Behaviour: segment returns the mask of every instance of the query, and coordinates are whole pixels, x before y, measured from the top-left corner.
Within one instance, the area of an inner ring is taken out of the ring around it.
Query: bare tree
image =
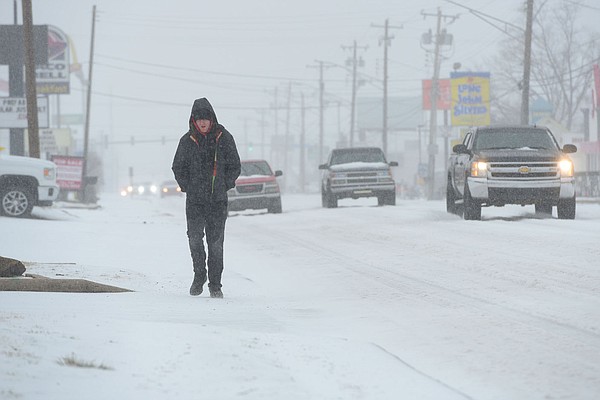
[[[544,7],[545,2],[536,12],[532,51],[531,80],[531,99],[542,98],[552,104],[554,118],[569,129],[573,127],[575,118],[583,101],[588,98],[593,78],[592,67],[600,58],[599,42],[600,38],[598,34],[583,31],[578,21],[581,6],[573,2],[559,2],[554,8]],[[492,100],[493,108],[493,121],[498,122],[514,123],[519,120],[521,75],[523,58],[523,41],[510,38],[493,62],[495,66],[492,85],[495,96]]]

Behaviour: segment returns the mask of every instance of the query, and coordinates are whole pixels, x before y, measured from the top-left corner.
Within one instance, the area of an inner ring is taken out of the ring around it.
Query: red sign
[[[82,184],[84,161],[83,157],[61,156],[53,156],[52,160],[57,166],[57,182],[61,190],[81,190]]]
[[[447,110],[451,109],[451,88],[450,79],[438,79],[438,94],[437,98],[436,107],[439,110]],[[423,96],[422,94],[423,102],[423,110],[431,110],[431,90],[432,80],[422,80]]]

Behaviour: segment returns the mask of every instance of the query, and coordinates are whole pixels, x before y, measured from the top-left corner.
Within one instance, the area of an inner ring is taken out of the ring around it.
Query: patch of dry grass
[[[60,358],[57,362],[59,365],[75,367],[84,368],[91,368],[103,370],[113,370],[113,368],[102,364],[97,364],[93,361],[87,361],[81,360],[76,358],[74,354],[70,354],[72,355]]]

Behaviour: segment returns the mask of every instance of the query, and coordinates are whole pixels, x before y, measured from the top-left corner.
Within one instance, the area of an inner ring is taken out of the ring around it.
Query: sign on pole
[[[69,41],[67,35],[55,26],[48,25],[48,61],[46,64],[36,65],[36,86],[38,94],[70,94],[70,74]]]
[[[438,93],[437,97],[436,106],[437,110],[449,110],[451,106],[451,90],[450,79],[438,79]],[[422,110],[431,110],[431,93],[432,79],[426,79],[422,81],[422,97],[423,101]]]
[[[83,157],[63,156],[53,156],[52,160],[57,166],[57,183],[61,190],[80,190],[82,186],[84,161]]]
[[[452,103],[451,122],[452,126],[482,126],[490,124],[490,72],[451,72],[451,85]]]
[[[25,98],[9,97],[0,97],[0,128],[28,128],[27,111],[27,102]],[[45,96],[37,97],[38,113],[38,123],[40,128],[49,128],[49,117],[48,98]]]

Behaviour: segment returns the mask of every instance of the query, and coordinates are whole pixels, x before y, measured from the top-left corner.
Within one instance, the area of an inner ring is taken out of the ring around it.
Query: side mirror
[[[454,153],[461,154],[468,154],[469,152],[469,151],[466,146],[467,145],[462,144],[458,144],[454,146],[453,147],[452,149]]]
[[[278,177],[283,175],[283,172],[280,170],[276,170],[275,173],[275,177]]]
[[[577,152],[577,148],[575,145],[571,144],[565,144],[562,149],[563,153],[573,153]]]
[[[318,169],[325,170],[323,169],[328,169],[328,164],[322,164],[320,165],[319,165]]]
[[[398,166],[398,162],[394,161],[391,161],[388,163],[390,167],[396,167]]]

